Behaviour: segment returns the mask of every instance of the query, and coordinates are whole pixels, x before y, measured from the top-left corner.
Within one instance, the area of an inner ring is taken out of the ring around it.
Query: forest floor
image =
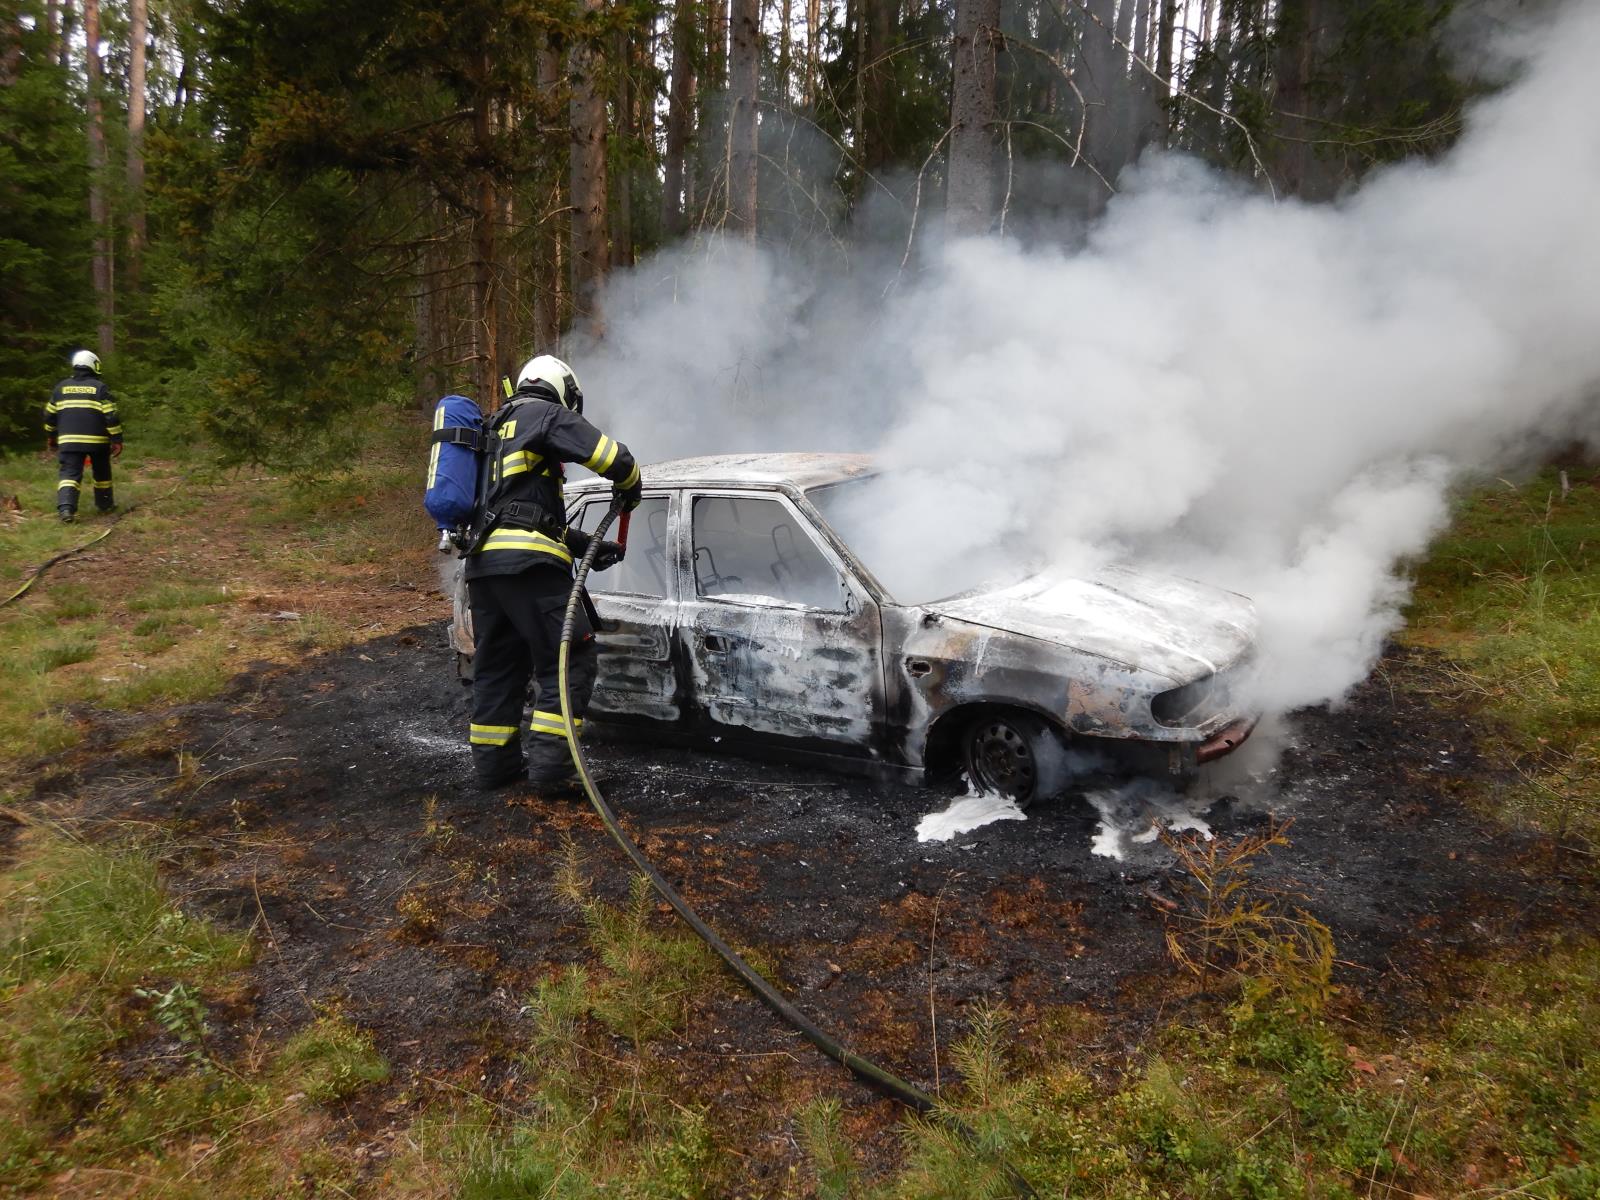
[[[130,469],[130,494],[184,495],[182,516],[153,505],[91,551],[57,566],[6,618],[17,645],[89,650],[9,689],[46,737],[13,736],[0,846],[13,871],[0,889],[1,990],[19,1021],[0,1075],[21,1133],[0,1144],[0,1186],[42,1194],[231,1194],[807,1196],[1004,1194],[978,1170],[942,1183],[952,1149],[806,1045],[681,938],[582,801],[474,789],[463,736],[467,696],[454,677],[426,527],[393,525],[409,495],[399,460],[367,485],[234,479],[186,494],[167,463]],[[1168,798],[1146,785],[1097,785],[945,842],[917,842],[918,818],[949,803],[952,791],[870,784],[822,772],[615,742],[593,746],[606,791],[643,849],[707,919],[851,1047],[949,1099],[1034,1177],[1106,1195],[1175,1178],[1177,1195],[1298,1194],[1324,1170],[1353,1194],[1419,1194],[1489,1182],[1575,1196],[1600,1167],[1600,1076],[1591,1040],[1568,1056],[1576,1089],[1545,1159],[1492,1140],[1483,1128],[1398,1134],[1461,1096],[1398,1097],[1464,1067],[1456,1021],[1503,1002],[1526,1014],[1528,996],[1485,972],[1555,961],[1538,979],[1565,994],[1597,971],[1586,937],[1600,926],[1588,792],[1573,792],[1558,824],[1516,798],[1548,783],[1535,746],[1494,710],[1481,663],[1469,672],[1460,621],[1443,605],[1340,706],[1300,713],[1203,778],[1185,805],[1216,838],[1136,840]],[[104,847],[159,860],[164,910],[142,938],[203,926],[232,947],[93,971],[90,952],[56,953],[46,973],[25,965],[42,941],[24,905],[49,910],[48,863],[69,874]],[[1294,1082],[1305,1069],[1339,1114],[1271,1160],[1264,1128],[1211,1146],[1151,1079],[1155,1061],[1176,1062],[1197,1088],[1230,1087],[1229,1111],[1247,1123],[1277,1101],[1297,1124],[1314,1118]],[[67,1025],[47,997],[91,976],[103,1030],[67,1078],[30,1063]],[[1246,1009],[1268,997],[1292,1030],[1323,1030],[1276,1065]],[[176,676],[200,661],[212,686],[128,695],[129,678]],[[979,1086],[998,1039],[1012,1082]],[[1104,1105],[1095,1128],[1062,1127],[1064,1110]],[[1181,1035],[1208,1030],[1217,1044],[1200,1050]],[[1489,1123],[1523,1111],[1501,1097]]]

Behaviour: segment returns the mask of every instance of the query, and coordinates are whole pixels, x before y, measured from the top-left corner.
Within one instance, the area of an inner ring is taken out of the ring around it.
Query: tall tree
[[[680,236],[685,230],[685,170],[695,105],[697,49],[696,42],[697,29],[693,3],[674,4],[671,28],[671,70],[666,122],[663,173],[662,218],[663,234],[668,237]]]
[[[127,289],[136,292],[139,286],[143,252],[147,234],[144,194],[145,167],[143,142],[146,116],[146,72],[147,0],[129,0],[129,49],[127,143],[127,181],[129,229],[127,252]]]
[[[101,80],[99,0],[81,0],[85,40],[88,158],[88,202],[91,225],[93,229],[92,282],[98,306],[98,350],[103,357],[109,357],[114,351],[114,259],[106,188],[107,154]]]
[[[758,143],[757,103],[760,69],[760,0],[732,0],[732,40],[729,61],[731,111],[728,129],[728,210],[730,223],[735,231],[748,238],[755,238],[757,217]]]
[[[569,55],[571,144],[570,157],[572,295],[576,314],[596,329],[604,327],[595,295],[610,265],[607,232],[607,115],[598,30],[593,22],[583,30],[573,44]],[[583,0],[584,13],[596,19],[604,8],[605,0]]]
[[[987,233],[995,218],[994,127],[997,113],[995,93],[996,52],[1001,0],[956,0],[954,36],[952,42],[952,72],[947,191],[947,219],[952,232],[959,234]]]

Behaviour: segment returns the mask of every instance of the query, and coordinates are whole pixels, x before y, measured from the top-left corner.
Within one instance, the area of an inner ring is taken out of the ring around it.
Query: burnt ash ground
[[[588,957],[580,921],[549,887],[565,838],[577,845],[601,895],[623,898],[630,868],[583,801],[476,791],[464,742],[467,692],[454,679],[439,626],[425,626],[287,667],[246,671],[219,700],[143,717],[102,716],[90,744],[38,774],[34,801],[88,822],[144,822],[175,833],[168,876],[188,906],[260,938],[252,985],[218,1014],[223,1039],[262,1029],[274,1040],[331,1008],[373,1032],[396,1077],[346,1113],[352,1138],[390,1137],[421,1102],[460,1087],[515,1103],[528,1073],[526,995],[558,966]],[[757,950],[802,1008],[852,1046],[927,1087],[935,1082],[930,1000],[945,1061],[967,1005],[984,997],[1009,1003],[1024,1043],[1058,1005],[1085,1009],[1086,1053],[1112,1059],[1130,1051],[1174,1000],[1161,899],[1179,894],[1184,879],[1165,846],[1143,845],[1121,863],[1090,852],[1099,815],[1074,795],[943,843],[917,843],[917,819],[946,805],[954,791],[893,786],[739,759],[597,740],[590,751],[610,798],[651,859],[731,942]],[[1394,651],[1342,709],[1299,714],[1294,744],[1269,778],[1234,789],[1222,774],[1201,783],[1220,795],[1205,819],[1220,837],[1260,832],[1275,818],[1294,817],[1289,843],[1258,860],[1260,884],[1297,893],[1335,935],[1346,993],[1402,1021],[1447,993],[1450,965],[1559,925],[1594,926],[1600,906],[1593,884],[1566,875],[1550,842],[1483,822],[1464,800],[1494,769],[1480,757],[1468,717],[1411,684],[1429,670],[1415,654]],[[645,1049],[651,1066],[706,1102],[748,1159],[751,1187],[778,1180],[798,1153],[783,1115],[816,1094],[847,1095],[852,1131],[888,1151],[895,1110],[829,1063],[729,981],[673,1037]],[[176,766],[182,748],[198,769]]]

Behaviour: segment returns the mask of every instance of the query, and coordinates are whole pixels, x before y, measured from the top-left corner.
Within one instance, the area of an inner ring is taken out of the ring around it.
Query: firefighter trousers
[[[96,507],[101,511],[110,511],[114,506],[110,447],[91,450],[63,449],[58,450],[58,487],[56,496],[58,511],[77,512],[86,459],[90,463]]]
[[[520,726],[530,678],[537,686],[528,728],[527,777],[534,784],[567,781],[575,774],[561,714],[558,683],[559,641],[572,580],[565,568],[538,565],[516,574],[483,576],[467,582],[475,643],[470,741],[475,771],[481,784],[492,787],[521,777],[524,767]],[[572,713],[580,731],[596,678],[597,649],[589,619],[580,607],[569,654],[568,682]]]

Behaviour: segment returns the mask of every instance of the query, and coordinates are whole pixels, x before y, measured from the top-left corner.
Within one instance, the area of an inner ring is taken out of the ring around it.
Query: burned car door
[[[674,722],[680,717],[679,686],[672,651],[677,606],[672,533],[673,503],[668,495],[647,495],[632,516],[626,558],[605,572],[590,572],[588,588],[606,628],[599,632],[599,674],[590,709],[597,715]],[[595,528],[608,507],[608,499],[579,500],[572,515],[572,525],[586,532]],[[616,537],[615,525],[608,536]]]
[[[869,593],[814,531],[808,518],[780,493],[702,492],[685,495],[690,534],[682,581],[681,638],[690,673],[689,683],[704,731],[735,740],[778,738],[804,749],[854,756],[872,754],[884,721],[879,609]]]

